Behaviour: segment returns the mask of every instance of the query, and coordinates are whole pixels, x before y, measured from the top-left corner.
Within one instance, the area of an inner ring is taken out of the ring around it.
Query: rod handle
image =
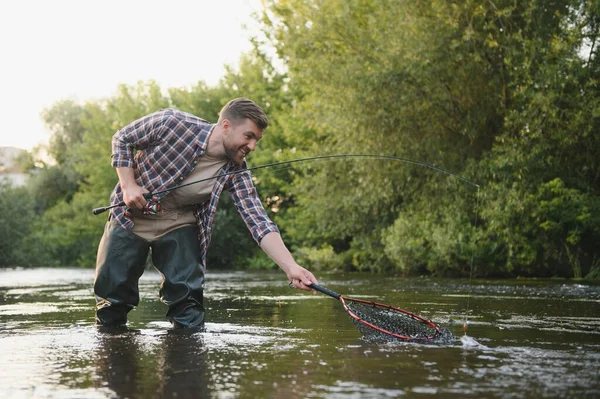
[[[105,212],[106,211],[115,207],[121,206],[125,206],[126,205],[124,201],[121,201],[121,202],[115,205],[108,206],[104,207],[101,207],[93,209],[92,213],[95,215],[97,215]]]
[[[103,213],[109,209],[108,207],[101,207],[97,208],[94,208],[92,211],[93,215],[97,215]]]
[[[336,299],[339,299],[341,295],[327,288],[317,284],[313,283],[309,286],[313,289]]]
[[[126,206],[126,202],[122,201],[117,204],[109,206],[96,208],[92,210],[92,214],[97,215],[103,213],[108,210],[113,208],[122,206]],[[149,192],[143,194],[143,197],[147,200],[151,199],[155,193]]]

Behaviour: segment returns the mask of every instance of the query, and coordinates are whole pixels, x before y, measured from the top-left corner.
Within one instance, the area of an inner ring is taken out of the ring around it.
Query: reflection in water
[[[163,346],[164,350],[163,367],[159,369],[158,374],[164,373],[164,383],[160,392],[165,396],[169,395],[173,397],[186,398],[190,398],[194,397],[203,398],[208,397],[208,372],[206,362],[206,350],[201,335],[188,330],[170,330],[163,337]]]
[[[100,385],[111,390],[119,397],[125,398],[144,397],[174,397],[185,398],[209,396],[207,378],[206,351],[201,334],[195,330],[170,330],[155,336],[142,334],[140,330],[121,328],[113,329],[98,328],[98,339],[97,364]]]
[[[98,375],[101,376],[100,383],[106,385],[120,397],[133,397],[138,389],[137,385],[140,379],[142,358],[140,348],[136,340],[139,331],[129,331],[125,328],[112,329],[99,328],[99,340],[97,361]]]

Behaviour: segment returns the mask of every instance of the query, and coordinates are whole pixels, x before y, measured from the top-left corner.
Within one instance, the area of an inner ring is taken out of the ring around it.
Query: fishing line
[[[433,170],[451,176],[472,186],[479,188],[479,185],[457,174],[432,164],[427,163],[390,155],[368,154],[334,154],[332,155],[325,155],[302,158],[265,164],[253,167],[231,171],[211,177],[179,185],[163,190],[144,194],[145,199],[149,199],[155,195],[165,194],[177,189],[213,179],[217,179],[221,177],[272,167],[292,164],[302,162],[338,158],[365,158],[386,159],[398,161],[405,163],[419,166]],[[93,209],[93,214],[96,215],[113,208],[126,205],[124,201],[117,204]]]
[[[469,277],[467,302],[465,314],[465,320],[463,326],[463,330],[465,338],[467,336],[468,324],[468,320],[470,304],[470,300],[472,293],[472,284],[473,270],[474,256],[475,248],[473,248],[470,260],[470,270]],[[477,234],[478,220],[479,203],[480,197],[480,188],[478,185],[476,195],[475,218],[474,228],[475,234]]]

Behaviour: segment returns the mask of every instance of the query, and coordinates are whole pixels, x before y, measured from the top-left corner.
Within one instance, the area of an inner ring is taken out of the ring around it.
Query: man
[[[127,207],[117,207],[112,209],[99,246],[94,287],[96,298],[96,321],[102,325],[124,325],[127,320],[127,313],[139,303],[138,281],[144,270],[146,259],[151,248],[153,264],[163,276],[160,292],[161,300],[168,305],[167,319],[176,327],[196,327],[204,324],[203,289],[206,257],[218,200],[224,188],[230,192],[236,207],[254,238],[261,248],[285,272],[292,287],[308,290],[311,283],[318,283],[313,274],[296,263],[281,239],[278,228],[267,215],[260,201],[245,162],[246,155],[254,150],[268,124],[268,120],[262,109],[251,100],[239,98],[230,101],[221,110],[217,124],[212,124],[193,115],[172,109],[160,110],[133,122],[114,134],[112,144],[112,166],[116,168],[119,181],[111,195],[111,205],[124,201]],[[198,180],[204,181],[147,200],[143,194],[157,192],[179,185]],[[221,176],[234,171],[242,172]]]

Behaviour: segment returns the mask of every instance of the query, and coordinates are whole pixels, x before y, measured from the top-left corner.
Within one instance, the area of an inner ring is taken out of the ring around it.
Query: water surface
[[[449,328],[457,338],[449,345],[402,343],[371,343],[363,340],[338,301],[323,295],[308,294],[287,288],[283,273],[208,272],[204,301],[208,312],[205,332],[173,331],[163,317],[167,308],[158,301],[159,275],[148,270],[140,281],[141,305],[131,313],[126,330],[99,330],[93,323],[92,270],[72,269],[0,269],[0,398],[148,398],[152,397],[245,398],[408,398],[439,397],[484,398],[588,398],[600,397],[600,284],[555,280],[477,281],[361,275],[319,275],[322,284],[341,293],[406,308]],[[465,316],[469,321],[468,337],[461,336]]]

